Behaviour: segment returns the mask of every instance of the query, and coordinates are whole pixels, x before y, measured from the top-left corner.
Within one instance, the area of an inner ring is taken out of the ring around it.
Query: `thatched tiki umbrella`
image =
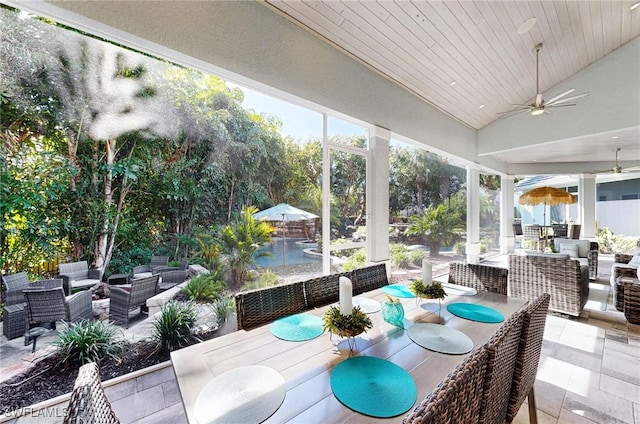
[[[546,225],[546,207],[548,206],[570,204],[576,203],[577,199],[570,193],[564,190],[552,187],[542,186],[531,190],[522,195],[519,199],[519,203],[522,205],[529,205],[533,206],[543,204],[545,208],[543,214],[543,225]]]

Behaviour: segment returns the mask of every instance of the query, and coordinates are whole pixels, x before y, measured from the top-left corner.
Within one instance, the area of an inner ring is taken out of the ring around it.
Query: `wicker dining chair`
[[[109,306],[109,320],[128,328],[129,322],[129,312],[139,307],[141,314],[146,305],[146,301],[158,293],[159,289],[158,285],[159,275],[154,275],[150,277],[133,280],[128,290],[114,285],[109,286],[110,295]]]
[[[267,288],[237,293],[235,297],[237,316],[237,326],[238,330],[248,330],[273,321],[277,319],[285,316],[302,312],[307,309],[307,304],[305,300],[303,282],[295,282],[297,283],[279,285]]]
[[[105,394],[100,381],[98,366],[94,361],[80,367],[62,424],[120,424],[119,420],[113,411],[110,403]]]
[[[637,282],[625,281],[623,284],[625,294],[624,297],[624,313],[625,317],[629,323],[636,324],[640,324],[640,286]]]
[[[373,290],[377,289],[389,284],[388,280],[388,276],[385,263],[380,263],[382,264],[371,265],[353,270],[352,274],[353,294],[354,296]]]
[[[526,308],[523,314],[523,321],[510,395],[506,423],[512,423],[525,399],[528,398],[529,418],[531,424],[537,423],[537,416],[534,391],[534,385],[542,349],[543,337],[550,299],[550,295],[545,293],[530,303]]]
[[[487,291],[504,295],[507,295],[507,291],[508,269],[476,264],[469,264],[454,261],[449,263],[449,272],[448,283],[471,287],[477,290]]]
[[[412,411],[404,418],[403,422],[408,424],[425,423],[472,424],[478,423],[481,400],[483,392],[483,383],[487,362],[487,351],[483,349],[476,349],[460,364]]]
[[[52,328],[55,329],[55,323],[60,320],[68,322],[75,322],[93,319],[92,300],[92,295],[90,291],[82,291],[70,296],[65,297],[63,287],[49,289],[41,288],[27,289],[23,291],[26,302],[25,311],[27,326],[27,330],[42,323],[51,323]]]
[[[351,271],[347,272],[337,273],[314,278],[304,281],[304,289],[308,306],[311,308],[321,307],[333,303],[338,302],[339,298],[339,278],[343,276],[351,279],[353,276]]]
[[[518,311],[509,318],[482,347],[487,350],[488,356],[479,419],[480,424],[505,423],[512,380],[514,373],[516,358],[518,350],[523,319],[523,311]]]
[[[523,243],[525,248],[530,248],[529,245],[535,245],[536,250],[541,250],[542,242],[545,241],[541,231],[541,227],[536,224],[531,225],[523,225]]]

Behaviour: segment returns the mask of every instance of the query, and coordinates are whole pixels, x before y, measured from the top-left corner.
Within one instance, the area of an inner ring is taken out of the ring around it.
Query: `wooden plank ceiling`
[[[454,1],[289,1],[267,0],[267,5],[336,47],[344,51],[472,128],[479,129],[489,124],[499,117],[498,113],[512,109],[514,104],[531,103],[536,93],[536,61],[533,49],[537,43],[544,42],[540,55],[540,91],[544,92],[631,40],[640,35],[640,9],[630,10],[635,1],[568,1],[564,0],[544,1]],[[536,21],[529,31],[519,31],[525,22],[535,16]]]

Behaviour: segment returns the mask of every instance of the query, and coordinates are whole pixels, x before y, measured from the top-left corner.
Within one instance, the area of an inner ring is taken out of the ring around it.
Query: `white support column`
[[[502,254],[513,253],[515,249],[515,237],[513,232],[514,210],[514,176],[503,176],[501,179],[500,206],[500,253]]]
[[[374,126],[369,128],[369,153],[367,162],[366,195],[367,235],[366,241],[367,263],[377,263],[389,260],[389,152],[390,130]]]
[[[580,238],[595,240],[596,236],[596,187],[595,176],[590,174],[583,174],[579,176],[578,189],[578,198],[580,209],[580,217],[581,229]]]
[[[479,180],[479,170],[469,167],[467,169],[467,218],[467,240],[466,247],[467,263],[472,264],[478,264],[480,256],[480,243],[479,239],[480,221]]]

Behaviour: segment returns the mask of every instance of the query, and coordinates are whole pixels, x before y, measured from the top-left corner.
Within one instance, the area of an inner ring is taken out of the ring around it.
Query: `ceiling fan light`
[[[536,116],[540,115],[544,113],[544,108],[540,106],[539,106],[531,109],[531,114],[532,116]]]

